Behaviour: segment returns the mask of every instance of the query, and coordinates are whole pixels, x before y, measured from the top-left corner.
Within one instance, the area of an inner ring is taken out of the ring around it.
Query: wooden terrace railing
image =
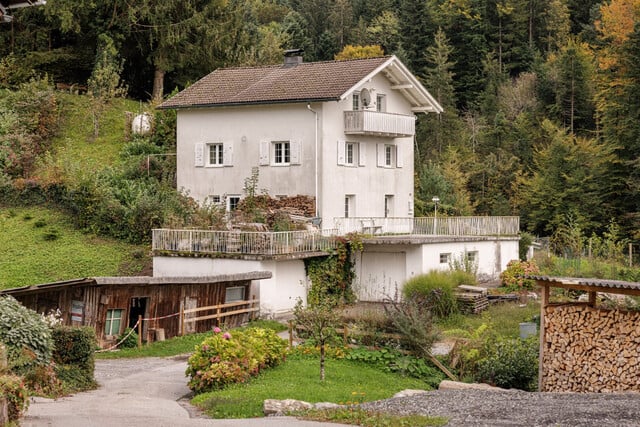
[[[297,253],[322,252],[336,248],[335,238],[336,230],[308,231],[273,232],[210,231],[206,230],[163,229],[153,229],[152,250],[157,251],[208,253],[243,254],[258,255],[280,255]]]
[[[415,133],[415,117],[406,115],[382,112],[370,110],[359,110],[355,111],[345,111],[344,116],[345,134],[359,134],[389,136],[413,136]]]
[[[515,236],[519,234],[519,216],[474,216],[472,217],[420,217],[416,218],[378,217],[334,218],[334,226],[340,235],[353,232],[376,235],[389,234],[419,235],[456,236]]]

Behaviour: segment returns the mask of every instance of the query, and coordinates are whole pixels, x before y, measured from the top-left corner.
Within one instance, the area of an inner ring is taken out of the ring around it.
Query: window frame
[[[273,157],[273,165],[280,166],[287,166],[291,165],[291,141],[286,141],[272,141]]]
[[[226,199],[226,208],[228,212],[231,212],[237,209],[237,207],[241,199],[241,195],[227,195]],[[235,199],[235,203],[233,202]]]
[[[125,309],[121,308],[111,308],[107,310],[105,320],[104,330],[105,336],[117,336],[121,334],[122,324],[122,320],[124,316]],[[108,332],[114,332],[114,324],[117,320],[117,330],[113,334]],[[118,312],[119,317],[115,317],[116,312]]]
[[[225,304],[230,303],[236,302],[245,301],[246,286],[230,286],[225,289]],[[235,291],[237,290],[241,290],[241,296],[239,299],[235,298],[230,298],[229,295],[229,291]]]
[[[344,212],[345,218],[349,218],[354,216],[355,214],[355,195],[351,194],[347,194],[345,195],[344,204]]]
[[[384,166],[387,167],[393,167],[393,152],[394,146],[390,144],[385,144],[384,147]]]
[[[439,263],[442,264],[448,264],[450,263],[452,254],[450,252],[448,253],[440,253],[439,256]]]
[[[386,95],[384,94],[376,94],[376,111],[379,112],[386,112]]]
[[[206,160],[206,167],[221,167],[225,165],[224,153],[225,149],[224,143],[220,142],[216,142],[214,143],[207,143],[206,146],[207,153]],[[212,160],[212,153],[213,155],[214,158]]]
[[[479,253],[476,249],[476,251],[466,251],[465,253],[465,257],[466,261],[473,263],[477,263],[479,258]]]
[[[360,92],[353,92],[352,97],[352,111],[359,111],[362,109],[362,105],[360,97]]]

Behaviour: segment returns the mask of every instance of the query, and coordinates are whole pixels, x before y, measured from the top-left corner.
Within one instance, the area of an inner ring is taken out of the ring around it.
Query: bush
[[[459,271],[454,273],[442,271],[430,271],[429,273],[416,276],[410,279],[404,284],[402,292],[405,300],[420,300],[425,304],[430,307],[434,316],[444,318],[458,312],[457,300],[454,293],[454,289],[460,284],[459,282],[464,277],[470,277]]]
[[[515,388],[527,391],[535,391],[537,387],[539,342],[537,338],[531,336],[528,340],[516,339],[500,339],[494,343],[487,343],[487,357],[478,362],[478,379],[503,388]]]
[[[21,377],[13,375],[0,375],[0,396],[7,398],[8,408],[8,413],[9,421],[16,421],[22,414],[24,410],[28,407],[29,401],[27,389]]]
[[[136,348],[138,345],[138,334],[128,326],[118,338],[116,342],[120,343],[119,348]]]
[[[38,313],[23,306],[11,296],[0,297],[0,341],[7,345],[9,364],[12,370],[19,373],[22,368],[27,369],[36,365],[47,365],[51,360],[53,345],[50,328],[44,320]]]
[[[216,329],[214,335],[205,339],[200,345],[196,346],[196,351],[189,359],[186,374],[191,377],[188,384],[191,390],[199,393],[222,388],[229,384],[247,381],[250,377],[258,374],[261,369],[277,365],[286,357],[286,342],[279,337],[273,330],[258,328],[249,328],[243,331],[233,331],[233,334]]]
[[[535,281],[531,279],[525,279],[523,275],[534,275],[540,273],[538,266],[534,261],[526,261],[512,260],[507,264],[507,268],[500,275],[501,285],[505,287],[509,292],[534,289]]]
[[[56,364],[55,371],[58,377],[62,382],[65,389],[67,392],[87,390],[95,387],[94,370],[95,364],[94,353],[97,343],[94,329],[90,327],[74,327],[60,326],[53,330],[54,347],[53,358]]]

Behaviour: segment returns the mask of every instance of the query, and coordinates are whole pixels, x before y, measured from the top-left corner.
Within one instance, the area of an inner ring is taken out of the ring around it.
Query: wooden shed
[[[206,331],[217,325],[236,326],[256,316],[259,311],[258,280],[271,278],[271,271],[253,272],[205,277],[93,277],[17,288],[1,291],[0,295],[11,295],[27,307],[41,313],[59,310],[64,324],[75,326],[94,326],[101,347],[112,345],[127,327],[134,327],[139,321],[143,339],[148,340],[167,338],[186,333]]]
[[[605,308],[598,301],[598,294],[640,296],[640,283],[611,280],[538,276],[526,276],[535,280],[542,289],[540,328],[540,358],[539,391],[552,392],[607,392],[640,391],[640,311],[618,308]],[[555,298],[551,288],[579,291],[587,298],[567,300],[566,295],[561,299]]]

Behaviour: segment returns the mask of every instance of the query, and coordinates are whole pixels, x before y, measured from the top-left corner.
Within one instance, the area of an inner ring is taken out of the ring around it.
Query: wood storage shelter
[[[601,293],[634,296],[640,296],[640,283],[612,280],[538,276],[525,276],[529,279],[534,279],[542,289],[540,328],[539,392],[607,392],[640,391],[640,312],[618,308],[608,309],[597,305],[597,294]],[[587,297],[586,301],[550,302],[551,288],[557,288],[586,292]]]
[[[127,327],[132,327],[142,318],[141,328],[143,340],[170,338],[184,333],[203,332],[221,324],[231,327],[242,324],[259,313],[258,280],[271,278],[271,271],[252,272],[204,277],[104,277],[86,278],[17,288],[1,291],[0,295],[11,295],[27,307],[41,313],[60,310],[64,325],[94,327],[101,347],[112,345]]]

